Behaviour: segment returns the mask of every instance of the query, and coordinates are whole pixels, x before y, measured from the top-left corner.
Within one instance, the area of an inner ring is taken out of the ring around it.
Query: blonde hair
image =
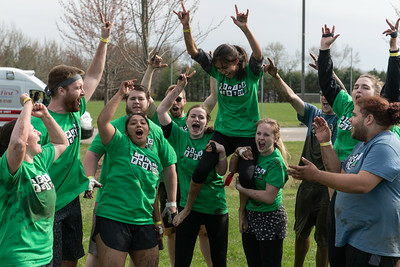
[[[361,78],[366,78],[370,79],[373,85],[374,92],[374,96],[379,96],[380,93],[383,87],[383,83],[380,79],[380,78],[372,74],[368,73],[366,74],[364,74],[360,75],[358,79]]]
[[[270,118],[262,118],[264,119],[260,119],[256,124],[256,127],[264,123],[269,125],[273,128],[273,132],[275,137],[277,140],[278,141],[274,143],[274,147],[278,148],[278,149],[281,153],[286,165],[288,165],[287,158],[287,154],[286,149],[282,140],[280,136],[280,125],[278,121],[274,119]]]

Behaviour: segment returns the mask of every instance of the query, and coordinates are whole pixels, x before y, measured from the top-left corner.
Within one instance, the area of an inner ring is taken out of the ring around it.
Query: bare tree
[[[75,0],[63,1],[59,0],[60,5],[64,8],[65,13],[60,20],[66,25],[68,30],[64,30],[58,23],[58,28],[63,35],[65,42],[71,47],[78,45],[88,56],[93,54],[98,42],[99,20],[98,15],[100,11],[104,14],[105,19],[113,22],[112,39],[109,44],[109,51],[103,78],[103,84],[105,88],[105,100],[109,99],[106,93],[113,87],[116,80],[120,81],[122,77],[126,78],[133,73],[144,73],[150,56],[159,50],[159,55],[169,55],[164,57],[166,63],[174,62],[185,50],[181,48],[178,52],[172,50],[176,48],[176,43],[182,40],[180,22],[175,17],[172,10],[180,8],[180,1],[172,0]],[[208,33],[220,25],[221,21],[215,26],[209,26],[201,31],[195,36],[196,42],[200,43],[204,40]],[[192,14],[196,11],[200,1],[192,1],[192,4],[188,4]],[[179,34],[175,33],[179,29]]]

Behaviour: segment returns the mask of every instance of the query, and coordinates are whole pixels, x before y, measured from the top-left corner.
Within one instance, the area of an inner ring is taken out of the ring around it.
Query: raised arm
[[[100,16],[103,26],[101,32],[101,36],[98,47],[90,65],[86,73],[84,80],[85,99],[86,103],[88,102],[96,89],[101,79],[103,73],[106,57],[107,48],[107,44],[109,41],[111,30],[113,24],[109,21],[105,21],[102,13],[100,11]]]
[[[16,122],[11,135],[10,140],[6,154],[8,167],[10,174],[15,174],[21,165],[24,159],[26,151],[26,145],[31,128],[31,114],[33,106],[33,102],[27,94],[22,94],[20,97],[20,102],[23,108]]]
[[[168,112],[172,106],[173,102],[186,86],[188,78],[192,77],[196,72],[194,71],[189,75],[189,71],[190,67],[188,67],[185,73],[181,74],[178,79],[177,85],[172,91],[168,93],[159,105],[157,109],[158,118],[161,125],[164,126],[170,124],[172,120],[168,114]]]
[[[168,66],[168,64],[163,64],[162,62],[162,58],[156,54],[159,52],[155,52],[154,56],[149,60],[148,65],[148,66],[144,75],[141,82],[141,85],[145,86],[149,91],[151,94],[151,88],[152,78],[155,71],[155,70],[163,68]],[[151,119],[153,119],[155,112],[157,108],[153,99],[150,96],[150,103],[147,112],[147,116]]]
[[[129,95],[129,93],[132,89],[134,84],[134,80],[129,80],[121,83],[120,89],[117,92],[106,105],[100,113],[97,121],[100,137],[102,141],[103,145],[107,145],[110,142],[114,135],[116,130],[110,122],[112,119],[119,104],[124,97],[124,96]]]
[[[275,66],[273,61],[269,58],[267,58],[269,62],[269,64],[265,65],[264,68],[264,72],[267,72],[272,78],[272,80],[275,86],[283,96],[292,106],[300,116],[304,117],[305,108],[305,104],[303,100],[298,96],[294,93],[294,92],[283,80],[280,76],[278,72],[278,68]]]
[[[388,63],[387,73],[386,80],[385,84],[381,92],[381,96],[386,98],[390,102],[400,102],[400,59],[398,46],[397,41],[398,31],[400,19],[399,18],[393,26],[386,18],[386,21],[389,26],[389,28],[383,32],[386,36],[390,36],[390,55]]]
[[[332,30],[325,25],[322,29],[322,34],[320,52],[318,59],[318,74],[319,84],[322,91],[329,104],[333,106],[335,99],[341,89],[333,76],[333,65],[332,60],[330,54],[330,47],[334,42],[340,35],[339,34],[335,35],[335,26],[332,27]]]
[[[205,100],[203,104],[203,105],[207,110],[210,113],[210,115],[216,104],[218,99],[217,92],[218,88],[217,81],[214,77],[210,76],[210,94]]]
[[[262,55],[262,51],[261,47],[250,30],[248,26],[247,21],[249,12],[248,8],[246,13],[242,13],[238,12],[237,4],[236,6],[235,4],[236,18],[232,15],[231,17],[233,21],[242,31],[245,35],[248,41],[253,53],[252,55],[255,59],[259,61],[262,60],[263,56]]]
[[[191,33],[190,22],[190,11],[185,9],[183,2],[184,1],[181,1],[182,9],[182,11],[177,12],[174,10],[173,12],[177,15],[183,26],[183,30],[185,43],[188,54],[193,58],[197,56],[198,52],[198,49],[196,44]]]
[[[49,142],[53,144],[55,151],[54,161],[56,161],[59,157],[65,150],[68,146],[68,141],[65,133],[54,119],[49,113],[46,107],[42,104],[37,103],[33,105],[32,115],[39,118],[40,118],[45,126],[48,133],[49,138]]]

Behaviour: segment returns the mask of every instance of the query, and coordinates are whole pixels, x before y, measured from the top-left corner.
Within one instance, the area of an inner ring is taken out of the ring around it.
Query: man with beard
[[[315,225],[315,240],[317,244],[317,249],[315,261],[317,267],[328,266],[327,231],[327,226],[326,221],[329,204],[329,194],[326,186],[313,181],[302,181],[298,189],[296,197],[295,216],[295,222],[294,229],[296,233],[295,246],[295,261],[294,266],[299,267],[303,266],[305,258],[310,246],[310,233]],[[320,110],[315,106],[305,102],[298,96],[294,92],[283,80],[278,73],[278,69],[270,58],[268,58],[269,64],[264,67],[264,71],[270,75],[275,86],[296,111],[298,120],[304,123],[308,128],[306,138],[303,149],[302,156],[316,165],[318,169],[325,170],[323,162],[319,143],[315,135],[315,131],[312,125],[315,117],[320,116],[326,120],[332,132],[332,143],[336,138],[337,122],[338,118],[325,98],[320,91],[320,102],[322,107]],[[316,63],[316,58],[311,53],[311,55]],[[301,159],[299,165],[303,165]],[[309,64],[313,67],[317,65]]]
[[[389,129],[400,122],[400,102],[391,103],[380,97],[362,97],[357,99],[350,122],[352,127],[351,132],[351,137],[359,142],[346,159],[341,162],[332,146],[330,130],[325,120],[320,117],[316,117],[314,125],[317,138],[320,143],[323,160],[327,171],[318,170],[314,164],[303,158],[304,166],[289,166],[287,173],[297,179],[315,181],[337,190],[335,206],[335,221],[336,225],[335,248],[336,266],[395,266],[400,257],[400,237],[397,233],[400,222],[400,140]]]
[[[86,110],[86,105],[100,82],[104,67],[112,23],[104,20],[103,15],[100,14],[103,25],[97,51],[83,80],[84,71],[72,66],[61,65],[53,68],[48,76],[47,94],[52,97],[48,109],[50,114],[61,127],[67,136],[69,146],[53,165],[49,173],[56,190],[57,196],[55,211],[54,228],[53,262],[54,266],[76,266],[78,259],[85,255],[82,244],[82,219],[79,198],[79,194],[88,189],[89,182],[92,187],[95,182],[86,178],[80,159],[80,118]],[[31,120],[35,128],[42,133],[40,142],[42,146],[49,142],[48,134],[42,122],[35,118]]]

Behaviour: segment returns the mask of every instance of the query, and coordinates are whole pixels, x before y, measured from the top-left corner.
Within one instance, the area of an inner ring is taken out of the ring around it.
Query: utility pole
[[[301,86],[301,97],[304,102],[305,88],[305,0],[303,0],[302,3],[302,67]]]

